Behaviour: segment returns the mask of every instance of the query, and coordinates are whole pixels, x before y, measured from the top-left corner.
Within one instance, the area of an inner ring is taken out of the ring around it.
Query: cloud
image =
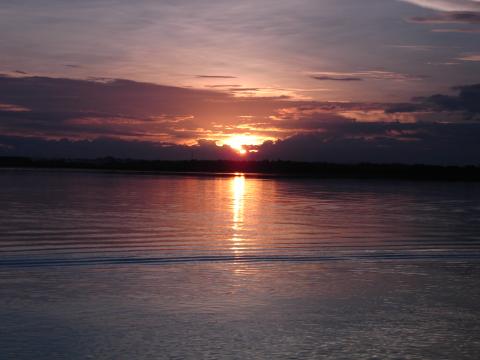
[[[446,111],[463,111],[470,114],[480,114],[480,83],[475,85],[461,86],[453,88],[460,92],[457,96],[442,95],[440,94],[417,99],[425,104],[432,105],[435,110]]]
[[[94,138],[108,135],[122,138],[191,143],[202,137],[219,140],[224,137],[225,128],[234,129],[246,121],[240,116],[251,115],[257,120],[266,119],[278,109],[284,106],[285,97],[243,97],[242,94],[254,89],[243,89],[238,92],[236,87],[227,90],[238,93],[237,97],[225,91],[205,90],[167,86],[116,79],[77,80],[60,78],[36,77],[18,77],[0,76],[0,103],[3,104],[0,114],[0,131],[4,134],[32,136],[39,136],[52,139],[64,138],[77,140]],[[27,109],[30,111],[19,113],[18,109]]]
[[[243,88],[233,87],[226,90],[233,92],[255,92],[263,89],[259,88]]]
[[[462,29],[452,28],[448,29],[445,28],[441,29],[434,29],[430,30],[433,32],[442,33],[461,33],[472,34],[476,34],[480,33],[480,28],[478,29]]]
[[[426,76],[422,76],[405,74],[381,70],[372,70],[368,71],[348,72],[318,72],[311,75],[312,78],[317,80],[324,81],[351,81],[374,80],[392,80],[396,81],[417,80],[422,80],[426,78]]]
[[[251,148],[257,151],[248,155],[248,159],[254,160],[275,159],[309,161],[321,161],[343,163],[371,162],[376,163],[420,163],[448,165],[453,164],[479,164],[480,143],[477,141],[480,136],[480,124],[444,124],[422,123],[409,124],[391,123],[365,123],[347,122],[339,123],[331,122],[324,126],[324,130],[303,133],[276,141],[269,141]],[[69,158],[96,158],[106,156],[112,156],[120,158],[185,160],[195,159],[238,159],[239,155],[226,146],[218,146],[212,141],[202,140],[191,146],[143,141],[129,141],[104,137],[93,140],[48,140],[40,138],[32,138],[5,136],[0,136],[0,155],[5,156],[15,155],[54,158],[62,157]]]
[[[436,14],[427,16],[418,16],[410,17],[407,21],[414,23],[434,25],[435,24],[460,24],[474,26],[480,24],[480,0],[401,0],[438,11]],[[472,34],[480,32],[480,29],[476,28],[454,28],[450,29],[446,28],[444,29],[432,29],[431,32],[442,33],[470,33]]]
[[[422,7],[434,10],[443,11],[459,11],[457,12],[467,11],[480,12],[480,1],[476,0],[400,0],[406,2]]]
[[[30,111],[29,109],[21,106],[9,104],[4,104],[0,103],[0,112],[23,112]]]
[[[435,15],[429,16],[420,16],[412,17],[408,19],[411,22],[417,23],[434,24],[464,23],[465,24],[480,24],[480,12],[443,12]]]
[[[436,14],[427,16],[417,16],[411,17],[407,20],[414,23],[435,25],[433,24],[460,24],[474,26],[480,24],[480,1],[476,0],[401,0],[438,11]],[[471,33],[471,34],[480,32],[480,29],[476,28],[457,28],[447,29],[432,29],[431,32],[442,33]]]
[[[416,99],[406,103],[336,102],[303,101],[274,97],[251,97],[235,96],[224,91],[205,90],[167,86],[117,79],[77,80],[60,78],[0,76],[0,154],[57,157],[90,157],[109,156],[137,158],[189,159],[193,150],[196,158],[228,158],[235,155],[229,147],[221,146],[223,140],[232,135],[243,134],[262,139],[280,139],[254,147],[259,153],[249,155],[255,158],[337,161],[385,161],[388,157],[381,152],[387,148],[391,161],[406,161],[417,152],[424,155],[422,162],[443,161],[471,162],[480,153],[457,153],[455,158],[449,155],[458,147],[470,144],[472,151],[479,148],[472,144],[471,137],[479,135],[480,85],[468,85],[455,88],[456,95],[437,94]],[[398,78],[397,73],[377,72],[360,72],[374,78]]]
[[[204,87],[210,88],[214,88],[212,89],[219,88],[237,88],[242,86],[238,84],[216,84],[214,85],[207,85]]]
[[[223,75],[196,75],[197,78],[215,79],[235,79],[238,77],[233,76]]]
[[[273,143],[266,143],[258,149],[258,158],[318,161],[353,163],[363,162],[392,163],[464,164],[479,164],[480,144],[477,139],[480,134],[480,124],[436,124],[356,123],[345,123],[338,126],[333,126],[322,133],[309,133],[301,134]]]
[[[467,61],[471,61],[475,62],[480,61],[480,54],[472,54],[468,55],[465,55],[458,58],[456,59],[458,60]]]
[[[206,160],[229,159],[239,159],[239,155],[227,146],[218,146],[212,141],[200,140],[197,144],[190,146],[149,141],[131,141],[107,137],[90,140],[71,140],[67,139],[51,140],[35,137],[24,138],[26,137],[0,136],[0,156],[30,156],[44,158],[65,158],[88,159],[110,156],[121,158],[155,160],[179,160],[202,159]]]
[[[318,75],[316,76],[312,76],[313,79],[323,81],[361,81],[364,79],[357,77],[352,77],[332,76],[322,75]]]
[[[415,103],[405,104],[400,104],[394,105],[386,109],[387,114],[388,113],[428,111],[436,113],[438,118],[442,112],[460,112],[464,114],[464,120],[480,120],[478,116],[480,113],[480,84],[476,84],[474,85],[470,85],[454,87],[453,89],[457,91],[459,95],[452,95],[436,94],[431,96],[414,98]]]
[[[411,50],[422,51],[427,51],[431,50],[435,48],[435,46],[427,45],[391,45],[388,47],[394,48]]]

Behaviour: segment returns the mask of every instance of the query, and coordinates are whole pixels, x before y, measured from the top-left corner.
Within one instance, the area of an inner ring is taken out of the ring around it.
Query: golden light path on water
[[[244,208],[245,196],[246,182],[244,174],[237,173],[232,180],[231,188],[232,198],[232,217],[233,215],[232,224],[232,229],[233,233],[231,241],[232,241],[232,245],[231,249],[235,252],[236,255],[240,253],[242,248],[242,244],[243,240],[240,233],[243,227],[244,217]]]

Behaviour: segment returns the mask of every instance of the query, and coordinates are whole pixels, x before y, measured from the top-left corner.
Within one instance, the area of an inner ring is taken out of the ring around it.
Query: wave
[[[437,260],[450,261],[480,261],[480,253],[461,252],[463,253],[440,252],[442,253],[380,253],[310,256],[284,256],[280,255],[262,256],[202,256],[180,257],[98,257],[72,258],[50,258],[46,259],[30,258],[0,260],[0,268],[19,267],[72,266],[120,265],[154,265],[186,263],[204,263],[227,262],[233,263],[286,262],[335,262],[358,261],[375,261],[379,262],[390,261],[433,261]]]

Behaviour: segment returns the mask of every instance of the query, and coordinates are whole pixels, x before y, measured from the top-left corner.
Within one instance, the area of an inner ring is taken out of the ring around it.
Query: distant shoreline
[[[422,181],[461,181],[480,182],[480,166],[443,166],[429,165],[379,164],[366,163],[356,164],[317,163],[284,161],[263,161],[197,160],[177,161],[155,160],[138,160],[109,158],[89,159],[36,159],[25,157],[0,157],[0,168],[57,169],[84,170],[117,171],[138,173],[183,175],[230,176],[236,173],[240,173],[251,176],[266,177],[333,179],[376,179]]]

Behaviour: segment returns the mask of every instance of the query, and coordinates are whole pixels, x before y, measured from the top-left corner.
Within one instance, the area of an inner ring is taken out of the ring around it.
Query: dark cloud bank
[[[235,159],[239,156],[227,146],[217,146],[213,141],[201,140],[192,147],[173,143],[189,136],[199,140],[208,136],[214,115],[229,118],[247,114],[262,120],[261,127],[276,127],[278,132],[294,129],[285,139],[252,147],[248,158],[252,160],[271,159],[340,162],[417,163],[440,164],[480,164],[480,85],[457,87],[455,95],[437,95],[415,99],[410,103],[385,105],[382,110],[388,115],[428,113],[435,121],[391,122],[374,121],[362,122],[342,117],[341,112],[377,108],[379,104],[335,104],[312,102],[301,102],[283,98],[237,98],[228,93],[171,87],[121,80],[93,81],[31,77],[15,77],[1,76],[0,81],[0,156],[26,156],[56,158],[94,158],[108,156],[137,159]],[[270,116],[285,108],[300,109],[308,109],[284,119]],[[448,114],[449,121],[443,121]],[[242,125],[233,122],[231,126]]]
[[[412,17],[408,20],[416,23],[435,24],[448,24],[453,23],[476,24],[480,24],[480,12],[441,12],[437,14],[430,16],[422,16]]]
[[[259,152],[250,154],[248,159],[253,160],[272,159],[350,163],[364,162],[387,163],[463,164],[480,164],[480,124],[399,124],[369,123],[357,124],[353,123],[349,126],[337,128],[327,132],[316,132],[296,135],[276,142],[267,142],[255,148]],[[27,156],[53,158],[93,158],[111,156],[121,158],[173,160],[204,159],[208,160],[223,159],[239,159],[238,155],[227,146],[219,147],[212,142],[202,141],[197,145],[189,146],[141,141],[129,141],[110,138],[100,138],[93,140],[46,140],[39,138],[0,136],[0,154],[4,156]],[[407,134],[399,141],[398,134]],[[413,135],[407,135],[414,132],[419,132]]]

